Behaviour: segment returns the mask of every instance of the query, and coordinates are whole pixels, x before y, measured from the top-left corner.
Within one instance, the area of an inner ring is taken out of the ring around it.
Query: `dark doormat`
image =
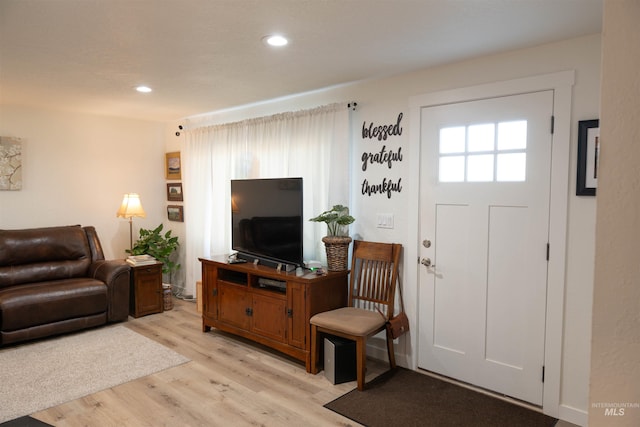
[[[29,416],[24,416],[19,418],[4,422],[5,423],[0,423],[0,427],[54,427],[49,424],[36,419]]]
[[[352,420],[369,427],[386,426],[400,426],[404,427],[417,426],[432,426],[517,427],[550,427],[555,425],[558,420],[535,411],[447,382],[416,372],[399,367],[376,378],[367,384],[365,390],[361,392],[356,389],[323,406]]]

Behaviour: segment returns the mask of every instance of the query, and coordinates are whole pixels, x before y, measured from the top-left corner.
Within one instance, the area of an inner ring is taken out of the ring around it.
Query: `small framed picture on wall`
[[[177,205],[171,205],[167,206],[167,212],[168,220],[172,221],[183,222],[184,222],[184,215],[183,206]]]
[[[183,183],[167,183],[167,200],[170,201],[183,201],[182,184]]]
[[[599,119],[579,121],[578,136],[577,176],[576,195],[581,196],[595,196],[597,185],[600,144],[599,127]]]
[[[165,174],[167,180],[181,180],[181,163],[180,152],[171,152],[166,154],[165,163]]]

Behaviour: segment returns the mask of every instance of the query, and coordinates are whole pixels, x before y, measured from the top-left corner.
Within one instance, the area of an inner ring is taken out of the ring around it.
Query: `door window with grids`
[[[439,137],[439,171],[438,176],[440,182],[521,182],[526,180],[527,121],[523,120],[492,123],[484,123],[440,128]]]

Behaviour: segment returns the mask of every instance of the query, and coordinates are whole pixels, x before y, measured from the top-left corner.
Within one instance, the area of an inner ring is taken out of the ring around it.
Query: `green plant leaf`
[[[170,259],[179,246],[179,240],[177,236],[171,236],[172,229],[161,235],[163,228],[163,224],[161,224],[153,230],[149,230],[141,228],[139,232],[140,237],[135,243],[132,249],[125,251],[133,255],[140,255],[147,254],[153,257],[163,263],[163,273],[171,275],[175,271],[180,268],[180,265]]]
[[[334,205],[332,209],[321,213],[320,215],[310,219],[310,221],[327,223],[329,236],[346,235],[348,231],[346,226],[356,221],[355,218],[349,214],[349,208],[343,205]]]

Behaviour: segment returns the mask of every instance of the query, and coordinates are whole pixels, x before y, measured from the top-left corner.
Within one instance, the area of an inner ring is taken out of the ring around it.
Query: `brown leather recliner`
[[[108,323],[127,320],[129,305],[129,278],[130,268],[124,260],[105,260],[103,251],[94,227],[65,226],[17,230],[0,230],[0,346],[8,344],[92,327]]]

